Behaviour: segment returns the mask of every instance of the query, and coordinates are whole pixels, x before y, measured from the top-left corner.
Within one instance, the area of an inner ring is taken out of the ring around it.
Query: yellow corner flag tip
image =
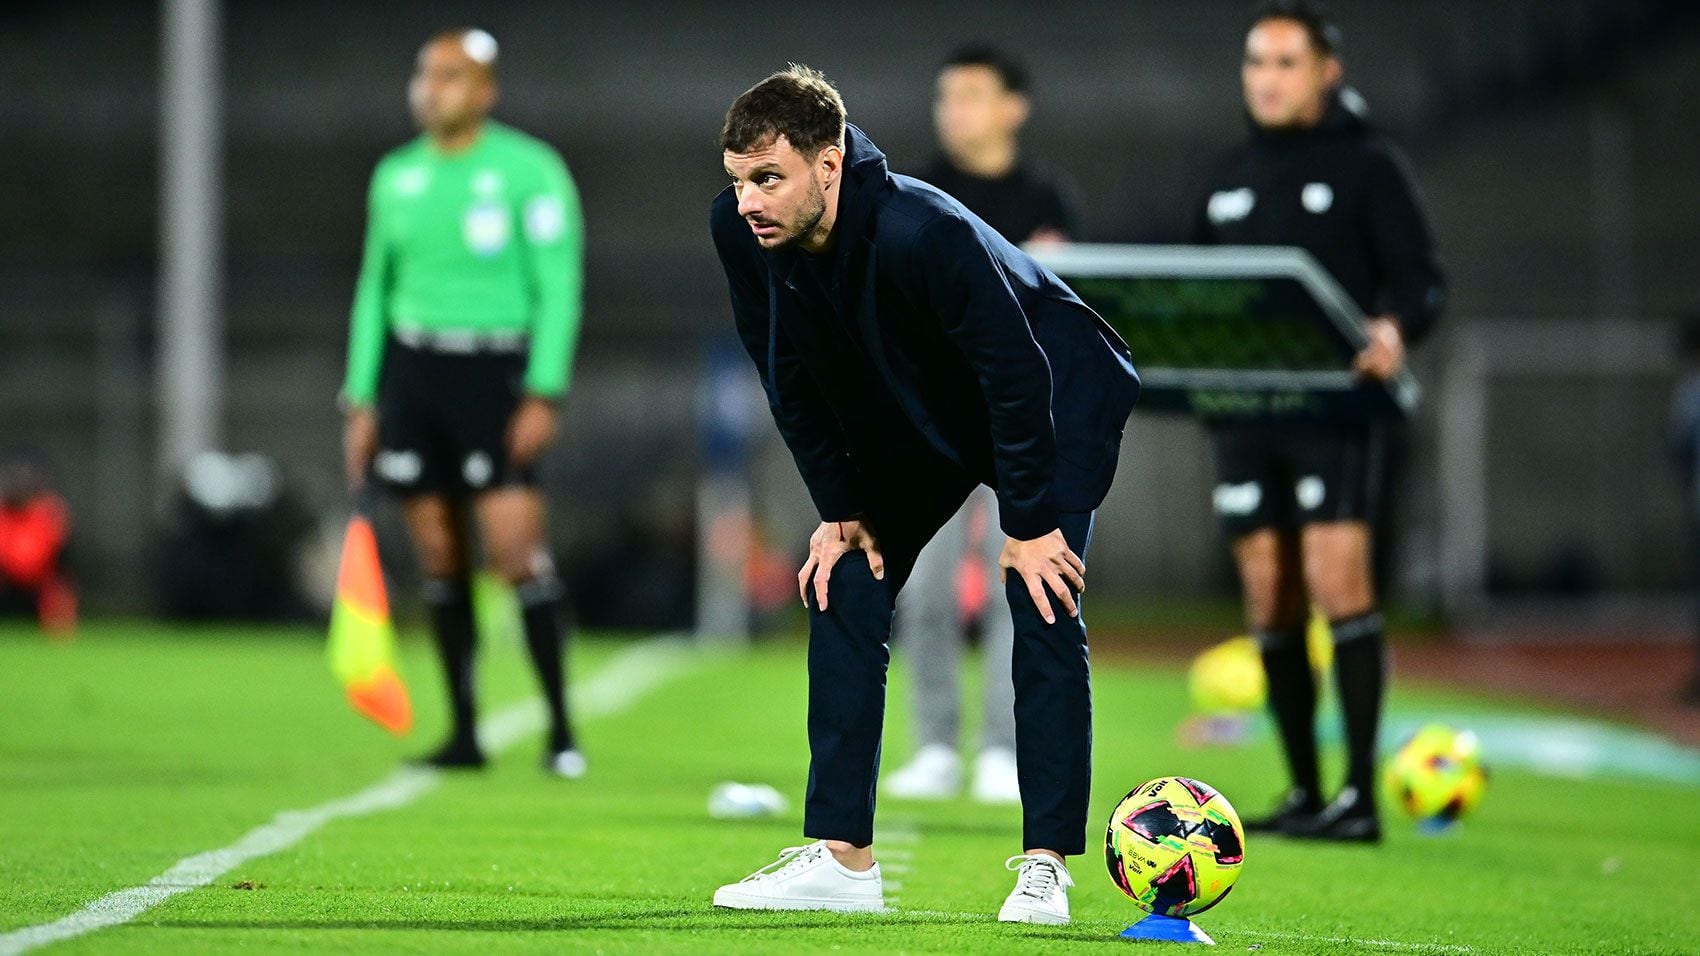
[[[395,666],[395,639],[376,541],[370,522],[359,514],[350,519],[345,536],[327,645],[327,656],[332,672],[343,685],[352,708],[399,737],[412,728],[412,712],[408,691]]]

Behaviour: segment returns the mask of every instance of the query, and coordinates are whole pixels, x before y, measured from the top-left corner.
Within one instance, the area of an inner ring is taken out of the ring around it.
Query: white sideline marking
[[[379,782],[353,794],[303,810],[285,810],[228,846],[186,857],[147,883],[115,891],[56,921],[0,934],[0,956],[9,956],[127,922],[176,895],[204,886],[246,861],[278,852],[301,841],[332,820],[361,816],[401,807],[434,789],[443,774],[434,768],[403,766]],[[683,669],[692,655],[688,643],[677,637],[658,637],[623,650],[574,691],[574,714],[588,719],[618,713]],[[491,754],[499,753],[543,726],[543,707],[539,698],[506,706],[483,721],[479,739]]]

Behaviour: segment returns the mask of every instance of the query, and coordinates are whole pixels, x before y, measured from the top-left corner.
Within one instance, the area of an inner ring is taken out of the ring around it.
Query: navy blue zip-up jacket
[[[904,492],[899,482],[930,478],[915,469],[945,470],[996,488],[1003,531],[1025,541],[1059,528],[1058,514],[1090,511],[1100,504],[1113,478],[1123,428],[1140,388],[1126,343],[1054,275],[1004,239],[954,199],[919,180],[890,172],[884,155],[857,127],[849,126],[832,252],[812,265],[799,250],[761,250],[728,187],[711,205],[710,229],[728,279],[736,326],[762,380],[776,422],[824,521],[846,520]],[[918,435],[934,453],[892,461]]]

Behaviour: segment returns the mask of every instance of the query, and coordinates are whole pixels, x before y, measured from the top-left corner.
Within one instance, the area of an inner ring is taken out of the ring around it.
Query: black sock
[[[1294,787],[1306,791],[1313,799],[1319,795],[1318,751],[1314,728],[1317,691],[1306,645],[1304,628],[1289,630],[1273,630],[1259,633],[1261,653],[1267,678],[1269,707],[1276,724]]]
[[[544,695],[549,717],[549,746],[552,752],[574,749],[575,743],[566,711],[564,661],[565,636],[559,620],[561,586],[554,577],[536,579],[517,586],[516,591],[522,607],[526,643]]]
[[[1386,677],[1384,618],[1374,611],[1330,623],[1335,644],[1334,657],[1336,682],[1344,725],[1348,759],[1346,784],[1357,789],[1360,796],[1373,802],[1375,795],[1375,771],[1376,749]]]
[[[470,585],[466,578],[426,580],[423,593],[430,611],[431,626],[444,671],[451,709],[454,740],[469,743],[476,740],[476,715],[473,666],[476,635]]]

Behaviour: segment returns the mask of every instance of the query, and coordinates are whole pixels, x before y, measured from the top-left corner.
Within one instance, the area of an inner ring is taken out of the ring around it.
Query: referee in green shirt
[[[399,496],[405,522],[422,567],[434,635],[443,661],[453,716],[453,734],[426,762],[445,767],[479,767],[485,762],[476,738],[473,669],[475,634],[469,571],[468,511],[478,527],[486,558],[515,589],[522,606],[527,644],[547,700],[550,720],[545,769],[573,779],[586,770],[566,716],[559,582],[547,550],[543,502],[532,467],[556,432],[558,402],[566,391],[581,314],[583,230],[576,189],[558,153],[543,142],[486,118],[496,99],[496,40],[480,29],[437,33],[421,49],[409,88],[411,110],[423,135],[384,156],[373,174],[363,261],[352,313],[346,384],[345,467],[351,488],[361,486],[369,473]]]

